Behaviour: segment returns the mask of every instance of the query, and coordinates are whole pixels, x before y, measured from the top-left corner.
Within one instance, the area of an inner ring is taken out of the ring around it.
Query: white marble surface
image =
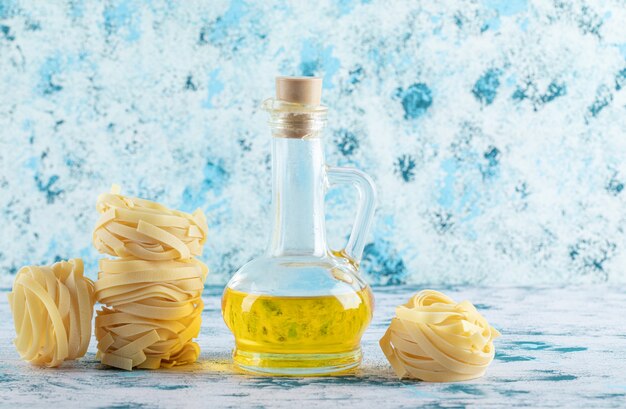
[[[503,336],[496,341],[497,356],[485,377],[472,381],[450,384],[432,384],[406,380],[397,381],[377,344],[392,314],[394,306],[405,301],[417,287],[379,287],[374,289],[377,304],[374,321],[362,340],[366,357],[361,368],[349,377],[299,378],[257,377],[237,374],[230,363],[229,354],[233,341],[220,316],[220,287],[207,288],[203,325],[199,343],[202,349],[201,359],[196,364],[171,370],[125,372],[104,367],[95,360],[95,339],[84,359],[69,363],[58,369],[41,369],[20,361],[12,345],[13,327],[5,290],[0,291],[0,407],[105,407],[128,408],[177,407],[334,407],[426,407],[430,408],[487,407],[577,407],[594,408],[626,407],[626,325],[622,319],[626,309],[626,288],[602,286],[560,288],[542,287],[465,288],[461,287],[438,288],[457,300],[468,299],[475,303],[493,325],[501,330]]]

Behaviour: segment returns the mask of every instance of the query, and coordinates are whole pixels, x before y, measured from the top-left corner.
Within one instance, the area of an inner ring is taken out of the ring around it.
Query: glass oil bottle
[[[362,357],[360,340],[372,317],[374,300],[371,290],[359,274],[358,265],[372,221],[375,207],[375,188],[370,178],[357,169],[328,167],[324,160],[322,132],[326,122],[327,108],[320,104],[322,79],[314,77],[278,77],[276,81],[276,97],[264,101],[264,109],[269,113],[272,136],[272,191],[273,225],[266,253],[244,265],[229,281],[222,298],[223,318],[235,337],[234,362],[243,371],[272,375],[321,375],[339,373],[358,366]],[[326,240],[324,201],[327,189],[333,184],[352,184],[359,192],[359,202],[355,208],[355,221],[345,249],[338,251],[329,250]]]

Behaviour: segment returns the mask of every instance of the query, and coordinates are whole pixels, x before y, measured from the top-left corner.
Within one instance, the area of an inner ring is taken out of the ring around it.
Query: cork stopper
[[[322,84],[322,77],[276,77],[276,98],[279,100],[291,103],[314,106],[318,106],[321,102]]]

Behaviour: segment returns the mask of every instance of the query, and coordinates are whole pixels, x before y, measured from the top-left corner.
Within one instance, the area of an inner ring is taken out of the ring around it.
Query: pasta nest
[[[470,302],[466,301],[458,303],[441,293],[433,290],[423,290],[415,295],[405,304],[397,307],[395,316],[379,344],[399,378],[415,378],[425,381],[444,382],[468,380],[482,376],[494,358],[495,350],[492,339],[499,337],[500,333],[488,323]]]
[[[199,208],[191,214],[170,209],[155,202],[143,199],[127,197],[119,194],[119,186],[114,186],[111,192],[99,196],[97,202],[97,209],[101,216],[94,229],[93,236],[94,247],[101,253],[119,257],[134,257],[139,259],[159,261],[163,260],[188,259],[194,256],[200,256],[207,237],[207,222],[203,212]]]
[[[91,325],[95,300],[94,295],[94,283],[83,275],[83,263],[81,259],[72,259],[68,261],[61,261],[49,266],[24,266],[17,273],[12,290],[8,295],[9,302],[12,312],[17,336],[14,342],[22,359],[37,365],[56,367],[66,360],[72,360],[85,355],[91,338]]]

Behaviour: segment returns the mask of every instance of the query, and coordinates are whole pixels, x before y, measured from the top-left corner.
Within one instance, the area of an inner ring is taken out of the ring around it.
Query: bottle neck
[[[323,256],[327,251],[324,214],[325,168],[322,139],[317,137],[303,139],[297,138],[273,137],[272,146],[272,166],[273,182],[272,186],[273,220],[273,228],[268,252],[270,256],[299,255]]]

